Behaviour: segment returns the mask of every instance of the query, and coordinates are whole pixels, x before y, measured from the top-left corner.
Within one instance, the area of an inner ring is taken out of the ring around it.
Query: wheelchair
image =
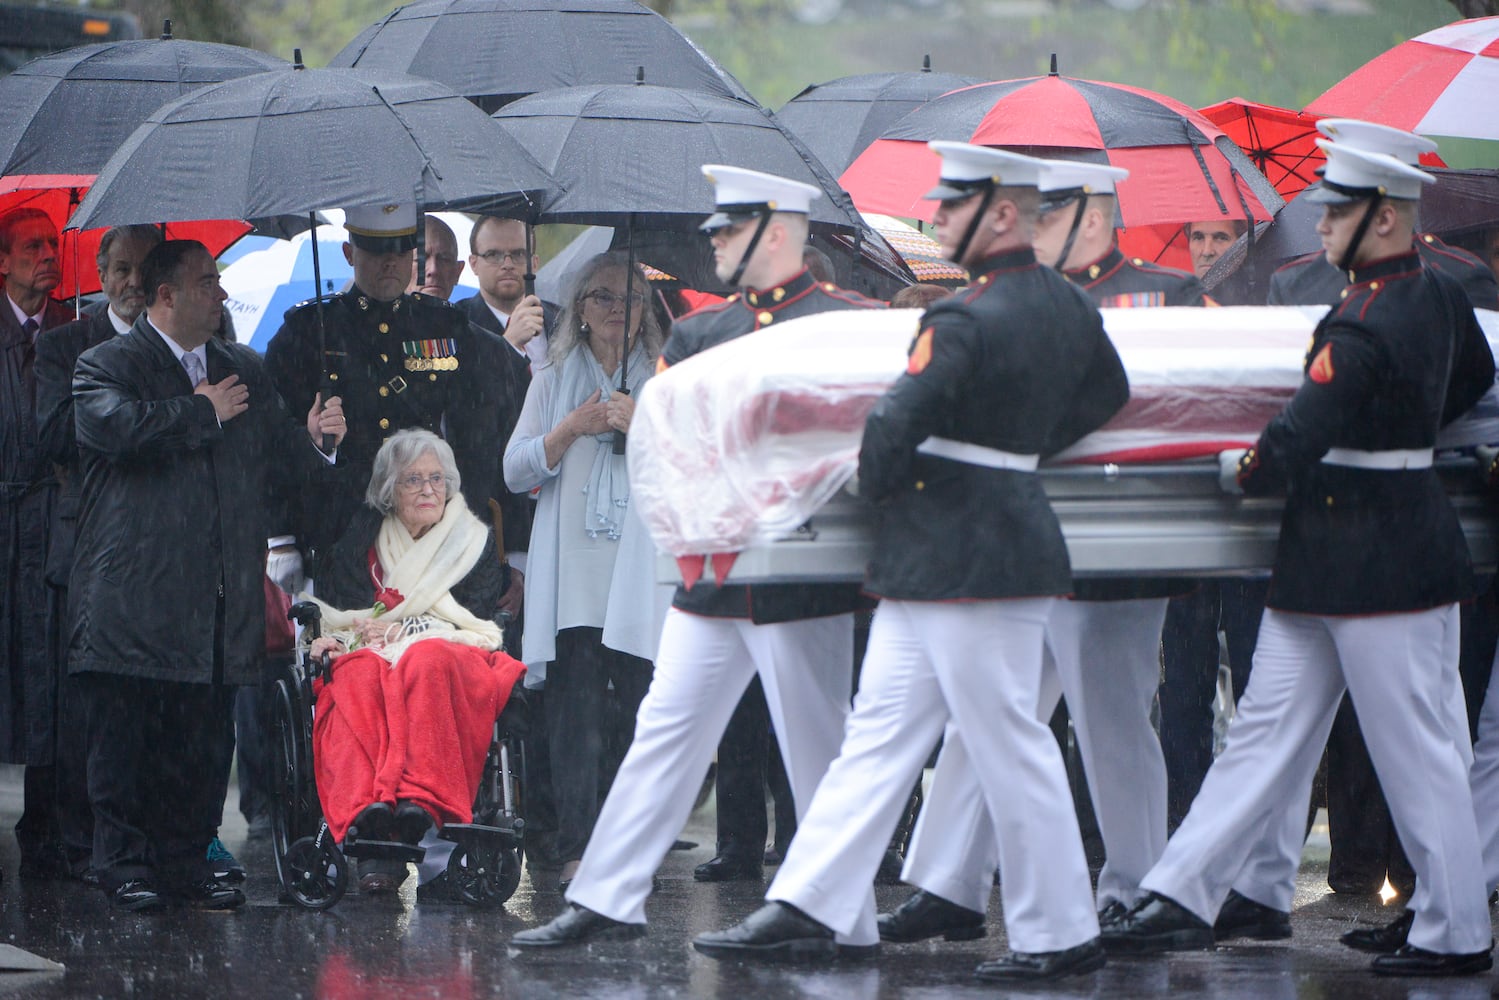
[[[272,841],[282,900],[312,911],[334,907],[348,889],[351,860],[368,858],[420,863],[426,853],[421,846],[362,838],[356,825],[349,828],[342,843],[336,843],[323,816],[312,763],[313,680],[320,675],[326,683],[333,675],[329,658],[315,662],[306,649],[320,633],[320,611],[314,603],[294,604],[287,616],[302,626],[301,655],[276,682],[271,713]],[[479,908],[499,907],[513,895],[520,881],[524,822],[521,816],[526,708],[521,686],[517,685],[495,724],[470,824],[444,824],[438,836],[455,844],[445,872],[464,903]]]

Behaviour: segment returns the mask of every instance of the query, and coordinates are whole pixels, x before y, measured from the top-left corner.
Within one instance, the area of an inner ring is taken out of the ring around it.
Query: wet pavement
[[[1342,948],[1336,937],[1350,927],[1384,922],[1393,914],[1375,899],[1347,900],[1325,890],[1325,848],[1311,847],[1299,881],[1293,940],[1157,958],[1113,959],[1102,972],[1046,987],[1010,989],[978,984],[971,969],[1004,946],[997,891],[991,908],[988,939],[972,942],[887,946],[875,961],[793,967],[717,962],[694,953],[688,941],[698,931],[726,927],[759,906],[763,887],[748,883],[698,884],[691,868],[711,856],[708,846],[668,855],[647,912],[652,925],[647,938],[538,955],[507,949],[509,935],[555,916],[563,904],[555,889],[555,873],[527,874],[515,896],[498,912],[416,902],[413,877],[394,898],[348,896],[329,912],[312,913],[279,903],[268,841],[246,842],[244,823],[229,804],[223,840],[250,867],[247,907],[221,915],[179,910],[156,916],[114,914],[101,893],[72,883],[18,881],[12,827],[19,813],[19,771],[0,768],[0,861],[7,875],[0,891],[0,940],[65,965],[62,973],[0,973],[0,997],[55,998],[89,997],[360,998],[594,997],[614,998],[698,996],[789,997],[1147,997],[1198,998],[1475,1000],[1493,995],[1499,977],[1446,981],[1382,980],[1365,971],[1368,957]],[[712,813],[704,809],[684,835],[707,846],[712,840]],[[884,909],[905,898],[906,888],[882,886],[875,895]]]

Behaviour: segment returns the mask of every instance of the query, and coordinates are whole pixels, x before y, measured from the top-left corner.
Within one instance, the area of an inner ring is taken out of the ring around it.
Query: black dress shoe
[[[145,879],[132,879],[124,882],[108,894],[111,905],[114,909],[130,912],[143,913],[160,912],[166,908],[166,900],[150,881]]]
[[[1432,952],[1406,944],[1393,953],[1377,956],[1371,964],[1371,970],[1376,974],[1389,976],[1438,977],[1475,975],[1491,969],[1493,964],[1490,950],[1464,954],[1449,954]]]
[[[694,876],[695,880],[705,882],[736,881],[740,880],[757,881],[763,879],[763,862],[758,858],[723,854],[695,867]]]
[[[1089,973],[1102,968],[1106,962],[1106,955],[1099,937],[1072,948],[1058,951],[1033,953],[1012,952],[997,959],[982,963],[975,970],[975,975],[981,980],[1006,983],[1042,981]]]
[[[960,906],[934,894],[918,889],[892,912],[879,914],[877,922],[881,940],[898,943],[916,942],[940,935],[950,941],[973,940],[986,936],[985,914]]]
[[[1122,902],[1118,900],[1111,900],[1103,909],[1098,912],[1098,920],[1101,931],[1116,927],[1129,914],[1129,908]]]
[[[1353,949],[1379,955],[1393,954],[1406,945],[1409,932],[1414,919],[1414,912],[1407,909],[1386,926],[1369,929],[1357,929],[1346,932],[1340,937],[1341,943]]]
[[[241,890],[234,886],[216,879],[211,878],[195,882],[173,889],[171,895],[181,900],[191,907],[202,910],[229,910],[241,906],[246,902],[246,898]]]
[[[395,832],[397,839],[404,843],[414,845],[419,844],[429,828],[434,825],[434,819],[424,808],[411,801],[404,801],[397,804],[394,815]]]
[[[390,804],[383,802],[376,802],[367,806],[360,812],[351,825],[352,832],[361,840],[388,841],[392,839],[395,822],[394,811]]]
[[[694,939],[693,946],[699,952],[712,957],[760,957],[781,961],[808,958],[834,958],[840,953],[833,930],[791,906],[778,901],[772,901],[760,908],[739,924],[720,932],[701,934]]]
[[[1182,950],[1212,950],[1214,946],[1214,932],[1212,927],[1170,899],[1152,893],[1141,901],[1119,922],[1101,935],[1103,944],[1108,951],[1142,954]]]
[[[515,934],[509,941],[512,946],[520,948],[542,949],[580,945],[595,940],[626,940],[642,936],[646,930],[643,924],[632,924],[614,920],[576,904],[570,904],[566,910],[547,924]]]
[[[1230,891],[1213,925],[1214,939],[1219,942],[1237,938],[1249,938],[1257,940],[1279,940],[1291,938],[1293,933],[1289,914],[1251,900],[1235,891]]]

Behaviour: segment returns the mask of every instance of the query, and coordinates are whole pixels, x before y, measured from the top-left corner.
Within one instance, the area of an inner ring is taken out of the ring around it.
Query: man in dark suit
[[[101,284],[107,300],[104,308],[45,332],[37,339],[35,364],[38,444],[43,460],[53,463],[59,479],[59,494],[51,524],[46,563],[46,582],[58,592],[59,606],[66,606],[66,589],[72,568],[80,501],[81,475],[73,414],[72,378],[77,359],[84,351],[128,331],[146,305],[141,266],[148,251],[162,241],[159,230],[149,225],[114,227],[101,239],[96,261]],[[86,775],[86,745],[82,737],[82,711],[75,685],[66,678],[64,623],[59,621],[57,729],[55,777],[57,812],[66,870],[58,873],[87,878],[92,850],[92,816],[87,796]]]
[[[217,754],[229,725],[234,687],[257,678],[264,639],[263,573],[269,496],[321,475],[338,475],[315,443],[342,440],[345,427],[339,398],[316,398],[299,432],[252,350],[215,338],[225,297],[212,256],[196,241],[167,241],[149,252],[142,266],[146,305],[127,336],[110,339],[81,355],[74,376],[74,411],[83,478],[75,564],[69,587],[71,631],[69,671],[78,681],[87,722],[89,793],[94,815],[94,860],[101,886],[117,909],[142,912],[162,910],[170,896],[202,908],[229,909],[245,902],[241,891],[215,878],[206,856],[222,806],[222,775],[203,763]]]
[[[53,747],[55,739],[56,651],[51,640],[60,606],[44,581],[47,531],[58,490],[50,465],[37,449],[34,403],[35,342],[41,331],[69,321],[73,312],[49,296],[62,280],[57,227],[42,210],[22,207],[0,216],[0,274],[6,290],[0,305],[0,480],[0,576],[0,639],[7,654],[0,661],[0,740],[0,761],[25,764],[25,809],[16,829],[22,874],[50,875],[61,868],[61,840],[57,828],[53,789]]]

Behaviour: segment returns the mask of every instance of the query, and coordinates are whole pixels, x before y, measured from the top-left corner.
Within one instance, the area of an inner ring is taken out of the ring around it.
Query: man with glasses
[[[716,745],[751,678],[760,677],[798,810],[803,810],[836,751],[852,689],[853,611],[861,602],[857,586],[718,585],[706,576],[679,587],[663,628],[653,681],[639,712],[634,737],[567,894],[570,907],[548,925],[514,935],[511,945],[524,948],[571,947],[603,936],[631,936],[643,932],[645,903],[657,867],[686,821]],[[659,363],[663,369],[712,347],[793,318],[835,309],[878,308],[885,305],[811,278],[803,263],[811,201],[822,193],[810,185],[739,167],[704,165],[703,174],[715,185],[717,210],[701,227],[712,241],[717,277],[742,292],[691,314],[674,326]],[[839,943],[863,952],[878,945],[872,895],[866,878],[862,908]]]
[[[538,261],[534,254],[528,255],[528,232],[525,222],[486,215],[478,221],[470,232],[470,253],[468,263],[479,283],[480,294],[460,302],[458,306],[470,321],[495,334],[503,336],[515,350],[524,353],[533,368],[545,364],[548,339],[556,321],[558,309],[554,304],[544,302],[526,289],[525,277],[528,272],[534,274]]]

